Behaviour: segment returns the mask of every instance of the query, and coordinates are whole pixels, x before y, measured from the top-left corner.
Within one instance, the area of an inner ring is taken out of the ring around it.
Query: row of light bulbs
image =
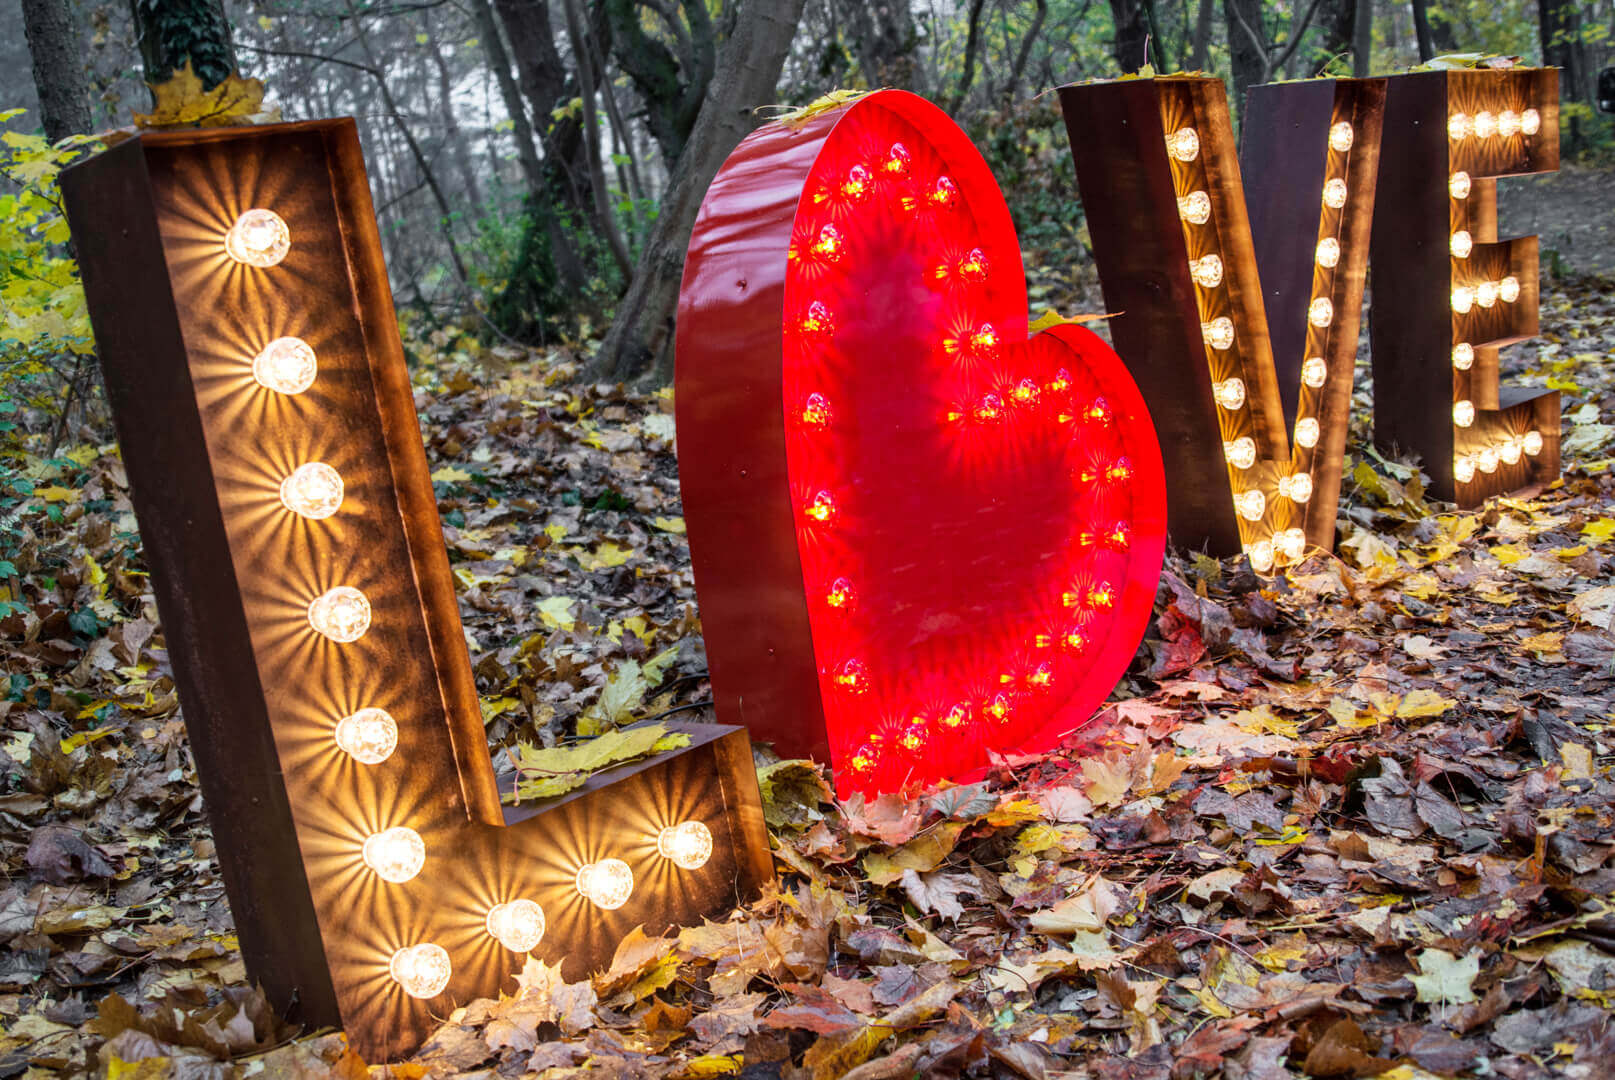
[[[1539,133],[1541,122],[1540,114],[1536,108],[1527,108],[1521,113],[1508,108],[1495,114],[1488,110],[1482,110],[1472,117],[1461,111],[1450,114],[1447,126],[1449,140],[1461,142],[1471,137],[1483,139],[1521,135],[1531,136]]]
[[[263,269],[278,265],[290,251],[290,232],[284,220],[270,210],[254,208],[238,216],[222,242],[228,257],[243,265]],[[299,337],[281,337],[270,342],[251,362],[253,378],[265,389],[288,396],[302,393],[313,385],[319,369],[315,351]],[[341,474],[324,462],[310,462],[297,466],[280,484],[279,497],[284,509],[312,521],[327,519],[340,510],[345,494]],[[356,587],[340,585],[326,591],[309,603],[306,615],[310,628],[339,645],[358,641],[370,627],[373,611],[366,595]],[[359,764],[373,767],[389,759],[398,746],[398,724],[386,710],[369,706],[339,719],[332,733],[337,746]],[[393,826],[366,837],[359,852],[365,865],[386,883],[404,883],[416,877],[424,867],[427,846],[418,832],[406,826]],[[452,969],[448,951],[429,941],[399,948],[389,960],[389,974],[408,994],[420,998],[435,997],[446,988]],[[487,932],[503,946],[521,954],[538,946],[547,927],[543,907],[528,898],[493,904],[483,919]],[[618,909],[629,900],[634,882],[632,869],[620,858],[604,858],[578,868],[573,883],[578,894],[604,910]],[[655,837],[658,855],[690,871],[705,865],[714,849],[711,831],[703,822],[691,820],[661,829]]]
[[[1522,455],[1535,457],[1544,450],[1545,440],[1540,430],[1532,429],[1522,434],[1510,435],[1491,445],[1472,452],[1457,455],[1454,460],[1454,475],[1459,483],[1472,483],[1477,471],[1484,474],[1494,473],[1500,465],[1516,465],[1521,461]]]

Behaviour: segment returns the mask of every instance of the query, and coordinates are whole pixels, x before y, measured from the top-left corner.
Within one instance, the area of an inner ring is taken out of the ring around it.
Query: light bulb
[[[285,221],[272,211],[256,208],[247,210],[238,217],[225,236],[224,245],[227,254],[238,263],[261,268],[271,267],[281,262],[289,250],[289,231]]]
[[[1309,473],[1303,472],[1280,478],[1278,488],[1281,495],[1296,503],[1304,503],[1308,501],[1313,491],[1312,479]]]
[[[853,202],[861,202],[868,197],[872,184],[872,176],[867,168],[860,164],[851,167],[841,187],[842,194]]]
[[[840,232],[832,225],[825,225],[820,229],[818,237],[812,247],[813,253],[831,262],[838,262],[842,256],[844,244]]]
[[[1243,381],[1238,376],[1221,381],[1213,383],[1214,398],[1222,407],[1231,410],[1237,410],[1243,405],[1246,399],[1246,393]]]
[[[907,148],[901,142],[893,143],[883,167],[888,174],[895,176],[904,176],[909,173],[911,166],[911,155]]]
[[[280,501],[286,509],[303,517],[316,520],[330,517],[340,508],[344,495],[344,484],[338,471],[321,461],[302,464],[281,482],[279,494]]]
[[[867,775],[873,771],[878,761],[879,751],[872,745],[866,742],[849,758],[849,768],[855,775]]]
[[[1191,259],[1189,263],[1191,275],[1198,285],[1209,289],[1218,286],[1223,280],[1224,270],[1222,261],[1217,254],[1208,254],[1197,260]]]
[[[1519,439],[1511,437],[1499,445],[1498,451],[1501,462],[1508,465],[1515,465],[1521,460],[1522,446]]]
[[[804,514],[811,519],[826,524],[834,520],[837,512],[833,498],[828,491],[818,491],[804,510]]]
[[[824,427],[830,422],[832,414],[829,401],[823,394],[814,392],[807,397],[802,408],[801,417],[804,423],[816,427]]]
[[[837,686],[853,694],[862,694],[869,689],[869,677],[866,665],[861,660],[853,659],[844,662],[834,673],[833,679]]]
[[[1325,205],[1333,209],[1340,209],[1346,204],[1348,193],[1348,188],[1344,180],[1337,178],[1326,181],[1323,190],[1323,201]]]
[[[1452,233],[1449,244],[1449,250],[1452,257],[1457,258],[1466,258],[1470,255],[1473,245],[1471,234],[1466,230],[1459,230]]]
[[[1468,173],[1464,171],[1454,171],[1449,178],[1449,193],[1452,198],[1461,200],[1467,199],[1471,191],[1471,179]]]
[[[1265,539],[1249,545],[1245,551],[1253,569],[1258,573],[1268,573],[1273,569],[1274,561],[1274,551],[1273,544]]]
[[[1250,436],[1241,436],[1231,441],[1225,441],[1223,445],[1225,456],[1228,462],[1239,469],[1249,469],[1255,464],[1257,451],[1254,441]]]
[[[1453,310],[1460,314],[1468,313],[1474,305],[1475,297],[1475,290],[1468,286],[1459,286],[1452,289],[1451,304]]]
[[[1287,563],[1299,562],[1305,553],[1306,543],[1305,533],[1302,529],[1294,527],[1278,531],[1274,538],[1274,550],[1277,557],[1281,558]]]
[[[978,354],[991,355],[996,351],[1000,340],[995,327],[989,323],[982,323],[972,334],[970,340],[971,345]]]
[[[950,177],[943,175],[938,178],[929,196],[931,203],[936,206],[943,209],[952,209],[958,203],[959,195],[957,187]]]
[[[1005,693],[998,693],[986,707],[984,711],[995,720],[1002,722],[1006,720],[1013,710],[1011,699]]]
[[[1310,357],[1303,364],[1301,375],[1304,385],[1314,389],[1322,387],[1326,381],[1328,368],[1325,360],[1321,357]]]
[[[901,749],[911,754],[916,754],[923,750],[927,741],[925,729],[920,721],[914,720],[897,739],[898,744]]]
[[[1251,489],[1234,495],[1236,509],[1240,516],[1250,521],[1259,521],[1265,512],[1266,500],[1263,492],[1257,489]]]
[[[1475,407],[1472,401],[1466,399],[1458,401],[1453,405],[1452,414],[1455,425],[1461,428],[1469,428],[1474,422],[1476,414]]]
[[[1472,482],[1476,471],[1476,464],[1474,458],[1468,455],[1460,455],[1454,459],[1454,475],[1457,482],[1466,484]]]
[[[1519,280],[1512,275],[1503,278],[1498,284],[1498,296],[1506,303],[1514,303],[1519,299],[1521,289]]]
[[[1474,116],[1473,129],[1476,137],[1489,139],[1495,136],[1498,132],[1497,118],[1489,111],[1482,110]]]
[[[626,863],[616,858],[608,858],[582,866],[576,874],[575,886],[579,894],[602,909],[614,910],[623,906],[631,895],[634,884],[632,871]]]
[[[1031,404],[1036,402],[1040,393],[1037,383],[1029,377],[1020,381],[1011,393],[1016,403],[1025,404]]]
[[[1326,268],[1333,268],[1337,266],[1340,258],[1341,250],[1338,240],[1332,237],[1320,240],[1316,248],[1315,258],[1318,264]]]
[[[677,825],[664,828],[658,833],[657,848],[659,854],[683,869],[694,870],[701,868],[709,859],[713,851],[713,836],[707,825],[699,821],[686,821]]]
[[[1323,328],[1328,326],[1332,323],[1334,314],[1332,302],[1328,298],[1318,297],[1311,302],[1308,309],[1308,320],[1314,327]]]
[[[1354,129],[1349,121],[1340,121],[1333,124],[1330,129],[1329,140],[1330,147],[1335,151],[1344,152],[1351,148],[1354,138]]]
[[[1211,347],[1220,351],[1229,349],[1233,345],[1235,332],[1234,325],[1231,319],[1224,316],[1202,323],[1203,342]]]
[[[1510,109],[1506,109],[1499,114],[1497,121],[1497,132],[1504,137],[1512,137],[1520,133],[1521,125],[1521,119],[1518,113]]]
[[[1539,131],[1541,121],[1539,111],[1533,108],[1527,108],[1521,115],[1521,131],[1526,135],[1534,135]]]
[[[341,718],[335,726],[334,737],[338,747],[362,764],[374,765],[385,761],[396,749],[398,737],[397,724],[393,717],[383,709],[371,707],[362,709]]]
[[[1530,430],[1521,439],[1522,448],[1528,456],[1538,456],[1544,448],[1544,438],[1539,430]]]
[[[1179,212],[1182,219],[1197,225],[1203,225],[1208,221],[1211,213],[1211,200],[1205,191],[1197,190],[1177,199]]]
[[[410,996],[423,999],[438,996],[446,987],[452,971],[449,953],[437,944],[424,943],[402,948],[395,952],[389,962],[389,974]]]
[[[1454,346],[1451,353],[1453,366],[1457,370],[1468,370],[1472,367],[1474,360],[1474,350],[1472,344],[1461,342]]]
[[[957,703],[938,721],[942,726],[950,730],[956,730],[963,726],[969,719],[970,709],[968,705],[963,703]]]
[[[542,907],[536,902],[524,898],[505,903],[495,904],[487,913],[485,924],[488,933],[508,949],[517,953],[528,953],[540,943],[546,930],[546,920]]]
[[[828,607],[845,610],[852,605],[854,598],[852,583],[845,577],[837,577],[825,595],[825,601]]]
[[[1064,368],[1059,368],[1047,388],[1053,392],[1063,392],[1069,388],[1071,379],[1070,372]]]
[[[1473,126],[1470,118],[1466,113],[1458,112],[1453,114],[1449,117],[1447,128],[1449,139],[1456,141],[1462,141],[1470,136],[1473,131]]]
[[[392,883],[402,883],[415,877],[423,867],[426,855],[424,842],[418,833],[409,827],[398,826],[373,834],[365,840],[362,849],[363,862],[382,879]]]
[[[1475,303],[1482,308],[1490,308],[1495,305],[1499,297],[1498,283],[1494,281],[1481,281],[1475,287]]]
[[[834,319],[826,305],[819,301],[813,301],[809,305],[806,313],[798,324],[799,329],[804,335],[822,338],[830,338],[834,332]]]
[[[988,277],[989,264],[985,254],[979,247],[972,249],[961,258],[957,268],[959,276],[965,280],[976,283],[984,281]]]
[[[1494,448],[1489,447],[1479,451],[1475,456],[1477,466],[1481,472],[1488,474],[1494,473],[1498,467],[1499,459],[1497,452]]]
[[[1295,442],[1303,448],[1311,449],[1317,445],[1321,434],[1320,422],[1315,418],[1308,417],[1297,420],[1295,431]]]
[[[1198,157],[1200,150],[1200,141],[1194,128],[1184,127],[1168,135],[1166,141],[1171,156],[1182,162],[1190,162]]]
[[[975,419],[981,422],[990,422],[1000,419],[1003,414],[1003,399],[996,393],[989,392],[983,395],[978,401],[973,411]]]
[[[316,598],[308,605],[307,618],[313,629],[337,643],[350,643],[359,639],[368,630],[371,620],[371,607],[365,595],[358,589],[348,586],[337,586]]]
[[[315,351],[299,337],[282,337],[272,341],[253,358],[252,365],[253,378],[264,388],[288,395],[304,392],[313,382],[317,373],[317,363]]]

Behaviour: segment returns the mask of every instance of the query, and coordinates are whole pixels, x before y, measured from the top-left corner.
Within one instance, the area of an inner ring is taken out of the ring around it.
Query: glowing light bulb
[[[509,950],[519,953],[528,953],[539,944],[545,934],[546,922],[542,906],[528,899],[518,899],[507,903],[495,904],[488,912],[485,919],[485,926],[489,934]]]
[[[973,411],[974,418],[981,422],[990,422],[1000,419],[1003,414],[1003,400],[998,394],[989,392],[983,395],[978,401]]]
[[[1246,553],[1252,567],[1257,573],[1269,573],[1274,567],[1274,551],[1272,543],[1263,539],[1248,546]]]
[[[311,386],[317,374],[317,363],[315,351],[299,337],[283,337],[271,341],[252,361],[253,378],[266,389],[289,395],[303,392]]]
[[[1452,198],[1461,200],[1467,199],[1471,191],[1471,179],[1468,173],[1463,171],[1454,171],[1449,178],[1449,193]]]
[[[1251,489],[1234,495],[1235,507],[1240,516],[1250,521],[1260,521],[1266,509],[1266,500],[1263,492],[1257,489]]]
[[[450,958],[446,950],[435,944],[424,943],[398,949],[389,960],[389,975],[409,996],[425,999],[440,995],[448,984],[452,970]]]
[[[1213,382],[1214,397],[1221,407],[1231,410],[1237,410],[1245,403],[1246,393],[1243,381],[1238,376],[1219,382]]]
[[[956,730],[963,726],[969,719],[970,712],[969,705],[962,703],[956,703],[945,715],[940,718],[939,722],[945,729]]]
[[[1449,249],[1451,256],[1455,258],[1466,258],[1470,255],[1473,245],[1471,234],[1466,230],[1458,230],[1451,234]]]
[[[1226,350],[1234,344],[1235,327],[1231,319],[1224,316],[1202,323],[1202,333],[1204,343],[1219,351]]]
[[[1499,458],[1503,464],[1514,465],[1520,461],[1522,453],[1522,445],[1519,439],[1511,437],[1500,444],[1498,448]]]
[[[1498,297],[1506,303],[1513,303],[1517,301],[1520,295],[1521,288],[1519,280],[1515,276],[1510,275],[1503,278],[1498,284]]]
[[[371,620],[371,607],[365,595],[358,589],[348,586],[337,586],[316,598],[308,605],[307,619],[313,629],[335,642],[350,643],[359,639],[368,630]]]
[[[692,820],[664,828],[658,833],[657,848],[659,854],[684,870],[696,870],[705,865],[713,851],[713,836],[707,825],[700,821]]]
[[[1295,563],[1301,561],[1305,553],[1306,543],[1305,533],[1302,529],[1293,527],[1278,531],[1273,538],[1274,550],[1277,558],[1281,558],[1287,563]]]
[[[1089,645],[1089,638],[1081,628],[1071,628],[1062,636],[1062,644],[1069,650],[1080,653],[1086,650]]]
[[[1310,357],[1304,362],[1301,374],[1302,381],[1307,387],[1315,389],[1322,387],[1327,379],[1327,364],[1322,357]]]
[[[398,826],[373,834],[365,840],[362,849],[363,862],[383,880],[393,883],[402,883],[415,877],[423,867],[426,853],[424,843],[420,835],[411,828]]]
[[[1031,404],[1036,402],[1040,393],[1039,387],[1034,380],[1029,378],[1021,380],[1013,390],[1012,395],[1016,402],[1022,404]]]
[[[580,895],[603,910],[614,910],[623,906],[631,895],[634,885],[634,879],[630,867],[620,859],[609,858],[583,865],[575,876],[575,888]]]
[[[1057,370],[1054,377],[1049,384],[1048,389],[1052,392],[1058,393],[1067,390],[1070,386],[1071,375],[1067,369],[1062,368]]]
[[[873,772],[877,762],[878,752],[874,747],[866,743],[856,751],[849,761],[849,767],[854,774],[867,775]]]
[[[991,323],[983,323],[971,334],[970,343],[972,347],[978,354],[989,355],[996,351],[1000,340],[996,330]]]
[[[822,338],[832,337],[835,328],[833,317],[826,305],[819,301],[814,301],[808,305],[807,311],[798,324],[798,328],[804,335]]]
[[[1190,259],[1189,264],[1191,275],[1197,284],[1208,289],[1216,287],[1222,282],[1224,272],[1222,260],[1215,254],[1208,254],[1197,260]]]
[[[1512,137],[1520,133],[1521,127],[1521,119],[1519,114],[1510,109],[1506,109],[1499,114],[1497,121],[1497,133],[1505,137]]]
[[[827,606],[837,609],[845,610],[851,606],[854,600],[854,594],[851,582],[846,577],[838,577],[832,584],[825,597]]]
[[[903,143],[893,143],[882,168],[890,175],[899,177],[908,175],[910,171],[912,158],[910,153]]]
[[[1166,136],[1167,147],[1171,156],[1182,162],[1194,161],[1200,153],[1200,141],[1194,128],[1184,127]]]
[[[1448,138],[1454,141],[1462,141],[1470,136],[1473,132],[1473,125],[1469,116],[1461,111],[1450,115],[1447,126]]]
[[[815,392],[810,394],[805,401],[801,413],[802,422],[811,426],[820,427],[828,426],[832,417],[832,411],[828,399],[821,393]]]
[[[872,175],[866,167],[860,164],[852,166],[841,186],[842,195],[854,202],[862,202],[868,197],[873,181]]]
[[[827,525],[836,518],[837,511],[833,498],[829,492],[821,490],[815,494],[812,500],[804,510],[804,515],[813,520]]]
[[[1460,455],[1454,459],[1454,475],[1457,482],[1466,484],[1472,482],[1476,471],[1476,464],[1472,456],[1466,455]]]
[[[1311,302],[1308,309],[1308,321],[1315,327],[1321,328],[1329,326],[1332,322],[1334,313],[1332,303],[1328,298],[1318,297]]]
[[[843,663],[834,673],[833,679],[837,686],[853,694],[862,694],[869,689],[869,677],[866,665],[860,660],[852,659]]]
[[[225,235],[224,246],[227,254],[237,262],[260,268],[272,267],[280,263],[289,251],[289,231],[285,221],[272,211],[256,208],[247,210],[238,217]]]
[[[944,175],[938,177],[933,188],[928,197],[931,203],[935,206],[942,209],[952,209],[958,204],[959,194],[957,187],[950,177]]]
[[[1298,445],[1304,448],[1310,449],[1316,446],[1322,433],[1319,421],[1315,418],[1308,417],[1297,420],[1295,431],[1295,440]]]
[[[1316,248],[1315,258],[1318,264],[1326,268],[1333,268],[1337,266],[1340,258],[1341,250],[1338,240],[1334,238],[1325,238],[1320,240]]]
[[[985,253],[979,247],[972,249],[961,258],[957,266],[958,275],[964,280],[976,283],[984,281],[988,277],[989,264]]]
[[[1103,397],[1096,397],[1089,405],[1085,411],[1085,419],[1096,424],[1107,425],[1112,421],[1113,417],[1111,408],[1107,400]]]
[[[1468,313],[1472,308],[1475,300],[1475,290],[1468,286],[1459,286],[1452,289],[1451,300],[1451,305],[1454,311],[1460,314]]]
[[[1241,469],[1249,469],[1255,464],[1257,452],[1254,440],[1248,436],[1241,436],[1233,440],[1222,443],[1227,461],[1235,467]]]
[[[1279,493],[1293,502],[1298,503],[1304,503],[1309,500],[1313,491],[1313,483],[1310,474],[1305,472],[1300,472],[1292,475],[1280,478],[1278,485]]]
[[[1499,296],[1498,282],[1493,281],[1481,281],[1474,288],[1476,304],[1482,308],[1492,308],[1496,303]]]
[[[1329,142],[1330,147],[1335,151],[1344,152],[1350,149],[1354,140],[1354,129],[1349,121],[1340,121],[1333,124],[1330,129]]]
[[[816,240],[812,246],[813,253],[830,262],[838,262],[843,254],[844,243],[840,233],[833,225],[825,225],[821,229]]]
[[[1197,225],[1203,225],[1208,221],[1211,213],[1211,200],[1205,191],[1197,190],[1177,199],[1180,217],[1185,220]]]
[[[1323,203],[1331,209],[1340,209],[1345,205],[1348,195],[1348,188],[1344,180],[1335,178],[1326,182],[1323,189]]]
[[[987,705],[984,711],[995,720],[1003,722],[1008,718],[1012,711],[1012,704],[1010,698],[1005,693],[1000,693]]]
[[[1468,370],[1472,367],[1474,360],[1474,350],[1472,344],[1461,342],[1453,346],[1451,355],[1453,367],[1457,370]]]
[[[1133,471],[1130,460],[1125,457],[1121,457],[1108,468],[1105,473],[1107,479],[1116,482],[1126,481],[1132,477]]]
[[[1483,110],[1475,115],[1473,123],[1473,130],[1476,137],[1488,139],[1494,137],[1498,132],[1497,118],[1489,111]]]
[[[1053,666],[1048,663],[1043,663],[1027,676],[1027,683],[1036,688],[1047,688],[1052,682],[1054,674]]]
[[[309,519],[323,519],[335,514],[341,505],[344,495],[344,485],[340,474],[331,466],[318,462],[310,462],[300,466],[282,481],[279,492],[280,501],[287,510]]]
[[[1476,415],[1475,407],[1472,401],[1466,399],[1455,402],[1452,411],[1453,418],[1455,425],[1461,428],[1468,428],[1474,423]]]
[[[1498,469],[1499,459],[1496,449],[1488,447],[1479,451],[1475,456],[1477,466],[1481,472],[1488,474],[1494,473]]]
[[[1542,433],[1537,430],[1530,430],[1521,439],[1522,450],[1529,456],[1538,456],[1544,448],[1544,439]]]
[[[1126,550],[1130,544],[1131,536],[1130,526],[1124,522],[1116,522],[1104,536],[1105,544],[1115,550]]]
[[[1521,131],[1526,135],[1534,135],[1539,131],[1541,121],[1539,111],[1533,108],[1527,108],[1521,115]]]
[[[374,765],[385,761],[397,749],[398,729],[395,719],[385,710],[374,707],[361,709],[340,719],[334,728],[334,738],[338,747],[359,762],[366,765]]]

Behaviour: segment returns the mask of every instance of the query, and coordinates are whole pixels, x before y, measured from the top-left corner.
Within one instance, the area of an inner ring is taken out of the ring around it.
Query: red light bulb
[[[1116,550],[1125,550],[1131,542],[1131,528],[1126,522],[1116,522],[1105,536],[1106,544]]]
[[[839,262],[843,254],[844,243],[838,230],[832,225],[826,225],[820,231],[818,237],[811,249],[813,253],[830,262]]]
[[[1115,594],[1112,584],[1104,583],[1098,586],[1089,589],[1085,598],[1088,606],[1101,609],[1109,609],[1113,607],[1115,602]]]
[[[994,697],[992,701],[985,709],[987,714],[1000,723],[1004,722],[1012,712],[1012,705],[1008,695],[1001,693]]]
[[[1039,395],[1039,389],[1035,381],[1029,378],[1022,380],[1013,391],[1013,395],[1016,401],[1021,404],[1030,404],[1035,403]]]
[[[952,209],[957,205],[959,194],[956,184],[947,176],[943,175],[938,178],[928,197],[933,206],[942,209]]]
[[[1107,400],[1103,397],[1096,397],[1084,411],[1084,418],[1091,422],[1103,425],[1109,424],[1113,419],[1113,413]]]
[[[969,719],[970,713],[969,706],[963,703],[957,703],[947,713],[940,718],[939,722],[942,727],[949,730],[956,730],[963,726]]]
[[[984,323],[972,333],[970,341],[974,350],[983,355],[989,355],[996,352],[1000,340],[996,330],[990,323]]]
[[[834,321],[828,308],[821,301],[813,301],[808,307],[807,311],[798,324],[799,331],[804,335],[827,339],[834,334]]]
[[[1051,663],[1045,662],[1037,667],[1027,678],[1027,682],[1034,688],[1046,688],[1052,684],[1054,669]]]
[[[843,663],[834,675],[834,680],[837,685],[851,694],[863,694],[869,689],[869,678],[866,666],[861,660],[853,659]]]
[[[828,523],[835,518],[837,511],[833,498],[827,491],[820,491],[815,494],[810,504],[804,510],[805,515],[812,519],[821,523]]]
[[[979,247],[971,249],[959,262],[957,269],[960,277],[967,281],[978,283],[986,279],[988,272],[988,262],[984,252]]]
[[[832,416],[832,412],[829,402],[823,394],[815,392],[809,395],[805,402],[801,413],[801,417],[804,423],[816,427],[823,427],[828,425]]]
[[[909,175],[912,159],[909,150],[901,143],[893,143],[883,167],[887,174],[899,177]]]
[[[904,750],[910,753],[916,753],[923,749],[926,743],[926,732],[920,722],[916,720],[908,727],[898,739],[898,745]]]
[[[1061,367],[1056,373],[1048,388],[1052,392],[1058,393],[1063,392],[1069,388],[1070,384],[1070,372]]]
[[[1106,477],[1111,480],[1117,482],[1125,481],[1131,478],[1134,470],[1130,460],[1126,456],[1117,459],[1106,471]]]
[[[874,770],[878,756],[878,749],[867,743],[856,751],[848,763],[850,770],[856,775],[867,775]]]
[[[853,602],[854,597],[851,583],[846,577],[838,577],[832,584],[825,597],[826,604],[833,608],[844,610],[850,607]]]
[[[1080,653],[1086,651],[1089,645],[1088,635],[1080,628],[1072,628],[1064,634],[1062,641],[1066,648],[1072,651]]]
[[[974,417],[981,422],[992,422],[1001,418],[1003,411],[1003,403],[1001,398],[998,394],[989,392],[979,400],[974,410]]]
[[[871,190],[873,179],[871,174],[867,168],[860,164],[852,167],[841,187],[842,194],[853,202],[861,202],[867,198]]]

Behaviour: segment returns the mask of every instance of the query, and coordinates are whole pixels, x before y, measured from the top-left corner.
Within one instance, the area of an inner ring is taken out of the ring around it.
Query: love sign
[[[344,1027],[360,1054],[375,1061],[408,1055],[457,1004],[509,991],[531,956],[575,979],[606,965],[629,930],[699,922],[755,895],[773,874],[749,744],[741,729],[689,724],[679,747],[597,775],[554,799],[504,807],[490,758],[354,126],[349,120],[147,134],[65,170],[61,184],[166,641],[247,972],[293,1022]]]
[[[787,754],[832,762],[840,791],[881,791],[981,772],[993,754],[1046,747],[1088,719],[1132,658],[1151,610],[1164,551],[1164,481],[1156,434],[1143,400],[1116,354],[1088,331],[1067,323],[1028,338],[1024,273],[1013,222],[985,161],[942,111],[913,94],[883,90],[841,107],[765,126],[740,144],[709,189],[689,247],[678,315],[676,393],[682,493],[719,717],[743,724]]]

